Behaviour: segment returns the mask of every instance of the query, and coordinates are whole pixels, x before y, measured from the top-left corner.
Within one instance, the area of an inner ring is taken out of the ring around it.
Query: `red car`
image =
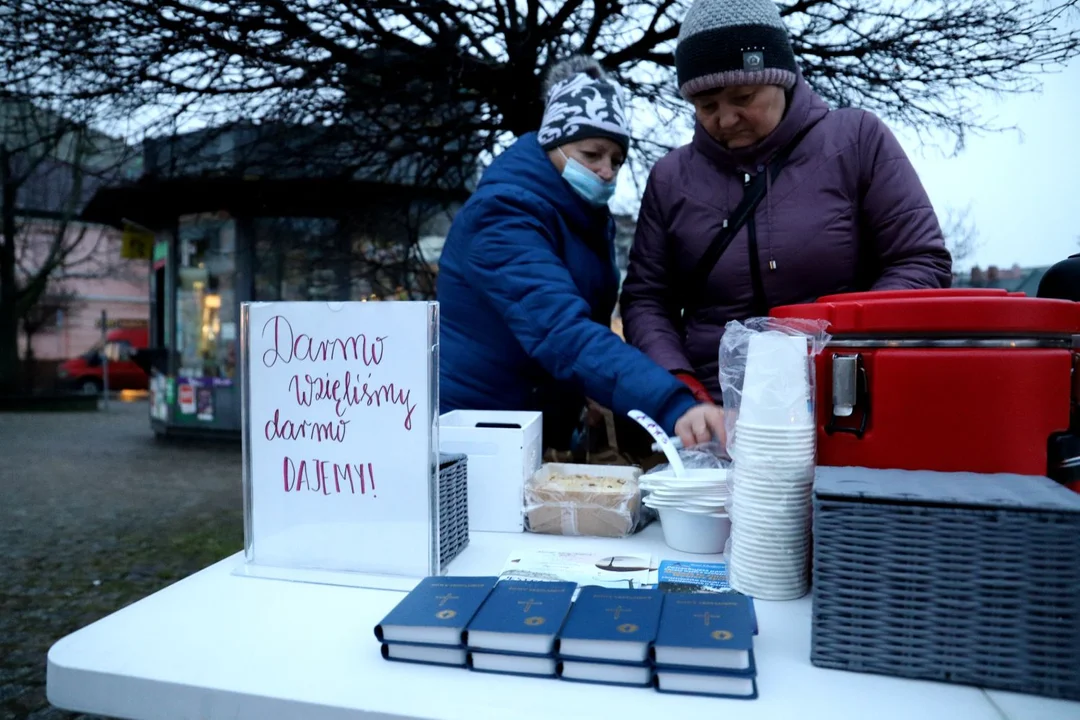
[[[121,328],[109,331],[106,340],[96,344],[86,352],[61,364],[58,369],[58,378],[61,385],[87,394],[99,394],[104,386],[104,357],[108,357],[108,390],[147,390],[149,385],[149,379],[145,370],[134,361],[136,351],[147,349],[149,332],[146,328]]]

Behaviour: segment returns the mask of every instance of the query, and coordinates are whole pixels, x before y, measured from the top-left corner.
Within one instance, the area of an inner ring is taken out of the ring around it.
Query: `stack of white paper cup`
[[[731,445],[733,469],[729,479],[731,494],[728,508],[732,526],[728,547],[730,583],[734,589],[760,599],[783,600],[801,597],[809,589],[811,496],[816,463],[816,430],[812,410],[807,338],[770,331],[751,336],[741,401]]]

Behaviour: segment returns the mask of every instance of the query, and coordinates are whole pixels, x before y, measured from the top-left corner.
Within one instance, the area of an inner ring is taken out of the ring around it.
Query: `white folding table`
[[[756,602],[760,633],[755,640],[759,698],[752,701],[669,695],[650,690],[476,673],[465,670],[384,661],[372,629],[404,595],[399,592],[240,577],[231,572],[244,561],[238,553],[58,641],[48,652],[47,692],[50,702],[63,709],[123,718],[173,718],[246,720],[368,718],[415,718],[446,720],[489,718],[496,720],[716,717],[822,720],[1080,720],[1080,704],[956,685],[820,669],[809,663],[811,598],[788,602]],[[656,524],[630,539],[567,538],[527,534],[473,533],[470,546],[451,566],[452,575],[497,574],[509,554],[521,548],[652,553],[659,559],[718,560],[716,556],[690,556],[667,549]]]

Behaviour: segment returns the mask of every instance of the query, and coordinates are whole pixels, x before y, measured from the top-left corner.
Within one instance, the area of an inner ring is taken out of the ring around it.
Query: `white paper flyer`
[[[595,585],[614,589],[643,587],[655,585],[657,580],[657,566],[650,554],[613,555],[609,553],[599,553],[540,551],[533,550],[517,552],[510,555],[500,574],[500,580],[566,581],[576,583],[580,586]]]

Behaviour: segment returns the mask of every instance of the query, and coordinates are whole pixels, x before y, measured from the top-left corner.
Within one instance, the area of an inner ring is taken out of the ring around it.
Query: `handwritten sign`
[[[437,304],[424,302],[321,303],[317,302],[247,303],[242,308],[244,387],[245,494],[248,562],[276,567],[422,577],[437,573],[437,513],[433,506],[438,467],[434,388],[436,374]]]

